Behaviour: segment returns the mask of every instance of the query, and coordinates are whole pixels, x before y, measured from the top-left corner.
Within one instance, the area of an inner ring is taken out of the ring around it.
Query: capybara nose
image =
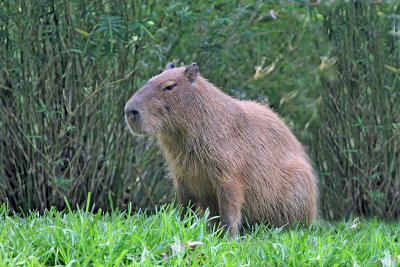
[[[137,119],[139,115],[139,111],[132,105],[126,105],[125,110],[124,108],[125,115],[131,119],[132,120],[133,120]]]

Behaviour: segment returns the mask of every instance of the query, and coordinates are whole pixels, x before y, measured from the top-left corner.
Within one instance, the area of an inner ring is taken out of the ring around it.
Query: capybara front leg
[[[179,203],[182,207],[181,218],[182,220],[184,218],[187,212],[189,205],[190,203],[190,207],[194,212],[193,208],[194,209],[196,204],[194,199],[190,193],[188,188],[183,180],[178,180],[176,183],[177,194]]]
[[[231,184],[224,184],[220,185],[218,192],[218,196],[219,212],[221,220],[221,226],[223,227],[223,231],[224,235],[228,230],[231,238],[233,239],[237,237],[237,231],[241,224],[241,209],[243,201],[243,191],[240,185],[233,183]]]

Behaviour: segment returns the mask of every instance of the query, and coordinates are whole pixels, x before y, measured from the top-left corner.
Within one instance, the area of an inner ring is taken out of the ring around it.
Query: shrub
[[[336,61],[334,76],[324,75],[319,90],[320,97],[319,116],[313,128],[314,144],[312,149],[316,163],[320,170],[321,194],[320,209],[329,218],[341,217],[352,213],[356,215],[370,215],[388,218],[399,217],[400,213],[400,149],[399,145],[400,97],[399,65],[400,59],[400,41],[398,37],[399,17],[396,13],[399,3],[386,2],[379,6],[368,1],[350,1],[345,4],[337,4],[327,7],[321,7],[320,11],[324,16],[324,28],[332,43],[331,62]]]

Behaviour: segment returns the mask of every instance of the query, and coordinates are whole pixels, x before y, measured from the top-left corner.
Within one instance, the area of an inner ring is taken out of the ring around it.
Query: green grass
[[[390,259],[400,255],[400,227],[398,223],[382,222],[372,219],[360,220],[356,219],[348,222],[333,222],[319,221],[314,225],[305,229],[297,227],[286,230],[277,228],[269,229],[264,226],[259,226],[247,231],[236,240],[231,240],[227,237],[221,237],[219,231],[208,226],[206,218],[197,218],[191,213],[182,222],[179,218],[179,210],[173,205],[164,206],[151,216],[142,212],[130,214],[129,210],[125,212],[117,211],[111,213],[94,212],[86,207],[73,211],[59,212],[54,209],[47,210],[41,215],[35,212],[10,216],[5,203],[0,208],[0,266],[43,266],[48,265],[89,266],[125,266],[129,265],[144,266],[164,265],[173,266],[180,265],[231,266],[389,266]],[[180,248],[180,242],[199,241],[204,242],[189,253],[187,248]],[[168,253],[167,257],[162,256],[163,251]],[[392,260],[393,265],[400,263]],[[176,249],[170,247],[175,245]]]

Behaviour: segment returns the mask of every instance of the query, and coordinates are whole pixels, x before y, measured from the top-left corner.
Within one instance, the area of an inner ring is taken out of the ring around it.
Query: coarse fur
[[[234,238],[242,224],[266,223],[278,227],[299,222],[305,224],[311,223],[316,218],[317,204],[317,192],[316,179],[308,157],[302,146],[277,114],[267,107],[251,101],[240,101],[225,94],[199,74],[197,64],[177,68],[170,62],[165,71],[149,80],[130,98],[125,107],[126,121],[133,133],[151,134],[156,136],[172,175],[180,204],[185,208],[190,203],[194,203],[203,210],[209,208],[212,216],[219,216],[225,231],[229,230],[230,236]]]

